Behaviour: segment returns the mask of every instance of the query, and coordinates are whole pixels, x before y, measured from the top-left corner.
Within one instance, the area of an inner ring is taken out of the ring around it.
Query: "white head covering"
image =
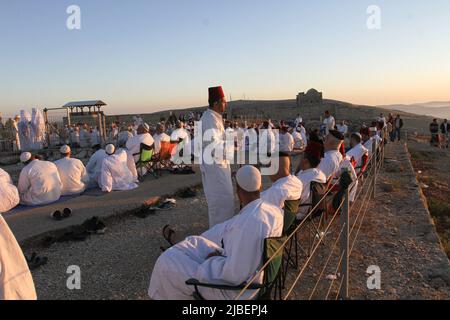
[[[112,144],[108,144],[105,148],[106,153],[109,155],[110,155],[114,154],[115,150],[115,146]]]
[[[23,163],[24,163],[30,160],[32,156],[33,155],[29,152],[23,152],[20,157],[20,161]]]
[[[145,128],[148,132],[150,130],[150,126],[146,123],[143,124],[144,130]]]
[[[259,191],[261,187],[261,174],[257,168],[253,166],[249,165],[246,165],[239,169],[236,175],[236,180],[238,185],[244,190],[248,192],[252,192]]]
[[[65,154],[69,154],[67,153],[71,152],[71,148],[67,145],[63,145],[60,149],[60,153]]]

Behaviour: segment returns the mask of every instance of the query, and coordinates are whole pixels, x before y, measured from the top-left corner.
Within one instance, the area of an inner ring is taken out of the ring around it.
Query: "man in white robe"
[[[119,132],[118,137],[118,146],[121,147],[125,147],[128,140],[132,138],[133,137],[132,128],[130,127],[123,126],[121,131]]]
[[[330,130],[335,130],[335,127],[336,123],[335,118],[331,115],[329,111],[327,111],[329,110],[325,111],[325,117],[323,121],[323,123],[325,127],[325,134],[328,135]]]
[[[294,148],[295,142],[293,137],[288,131],[286,126],[282,126],[280,130],[279,139],[279,150],[282,152],[292,152]]]
[[[203,143],[202,148],[202,156],[203,160],[200,166],[202,177],[203,187],[208,205],[209,223],[210,227],[228,220],[235,214],[234,196],[231,175],[231,170],[229,162],[225,156],[225,134],[222,115],[226,108],[227,103],[225,97],[222,87],[217,87],[213,88],[209,88],[209,107],[203,114],[201,119]],[[205,150],[211,143],[218,147],[213,150],[214,154],[205,152]],[[205,133],[209,134],[211,139],[205,142]]]
[[[120,191],[131,190],[137,188],[138,186],[135,182],[132,172],[129,170],[127,162],[127,152],[119,152],[115,153],[115,148],[113,144],[108,144],[105,149],[107,156],[103,161],[102,166],[100,180],[100,186],[103,192]]]
[[[165,132],[164,124],[160,123],[156,125],[156,132],[153,136],[155,147],[155,154],[159,154],[159,153],[161,149],[161,142],[170,142],[171,138]]]
[[[22,251],[15,237],[11,231],[3,217],[0,214],[0,300],[37,300],[33,279]]]
[[[149,127],[147,124],[143,124],[138,127],[137,131],[137,135],[136,135],[127,141],[126,146],[126,147],[130,153],[134,158],[135,162],[138,162],[140,157],[141,144],[144,144],[150,147],[154,146],[154,141],[153,137],[149,134]]]
[[[273,175],[269,177],[273,184],[270,188],[261,193],[261,199],[274,205],[280,208],[284,208],[285,204],[285,201],[299,200],[301,197],[303,186],[301,181],[295,176],[290,174],[290,158],[288,154],[280,152],[278,159],[274,159],[271,161],[279,161],[278,171]]]
[[[12,180],[10,176],[7,172],[0,168],[0,214],[10,211],[11,209],[15,207],[19,204],[20,200],[19,194],[17,189],[14,185]]]
[[[44,205],[52,203],[58,200],[61,196],[62,184],[56,165],[52,162],[37,160],[30,152],[24,152],[20,157],[21,162],[25,165],[20,174],[18,185],[18,189],[21,201],[20,203],[24,205],[31,206]]]
[[[86,169],[84,165],[81,161],[77,159],[71,158],[71,150],[69,146],[65,145],[60,148],[60,152],[62,156],[61,159],[56,161],[55,164],[57,166],[59,175],[61,179],[62,185],[61,195],[66,196],[77,195],[83,193],[86,189],[88,185],[89,181],[89,176]]]
[[[364,171],[367,165],[369,158],[369,153],[368,149],[363,146],[362,143],[362,138],[361,134],[357,133],[352,133],[350,143],[352,148],[348,153],[347,151],[347,155],[355,160],[356,164],[357,172],[359,172]]]
[[[31,136],[31,130],[30,126],[31,116],[27,111],[21,110],[20,122],[18,124],[19,133],[20,145],[20,150],[23,151],[28,151],[32,149]]]
[[[324,173],[328,180],[333,177],[339,168],[340,164],[343,159],[342,155],[339,151],[344,140],[343,135],[339,132],[335,130],[330,130],[328,135],[325,137],[324,146],[325,150],[325,154],[318,167],[318,169]]]
[[[193,277],[203,283],[230,285],[239,285],[252,279],[257,273],[263,262],[264,239],[271,237],[281,237],[283,226],[283,214],[280,208],[260,199],[261,175],[255,167],[249,166],[243,166],[237,173],[237,194],[243,206],[240,213],[231,219],[210,229],[201,236],[190,237],[171,248],[162,254],[157,261],[152,273],[149,289],[149,297],[155,300],[186,300],[193,299],[194,288],[184,283]],[[207,288],[198,288],[202,297],[208,300],[229,300],[237,298],[239,291],[216,290]],[[258,291],[253,290],[247,290],[240,299],[254,299]],[[263,280],[263,271],[255,280],[260,284]]]
[[[303,141],[303,138],[301,132],[301,127],[297,127],[292,134],[294,141],[294,150],[300,150],[304,149],[305,145],[306,145],[306,141]]]
[[[106,153],[104,149],[101,149],[100,145],[95,145],[97,146],[94,146],[95,153],[90,158],[86,167],[88,173],[90,178],[90,181],[89,186],[91,187],[95,187],[99,186],[100,182],[100,177],[102,168],[103,160],[107,157]]]
[[[21,149],[19,134],[19,129],[18,124],[20,121],[20,116],[16,115],[13,122],[12,123],[12,127],[13,133],[15,140],[15,146],[14,151],[20,151]]]
[[[41,150],[44,146],[46,130],[45,123],[43,115],[41,111],[33,107],[32,112],[32,118],[30,123],[31,129],[31,133],[32,149],[35,150]]]

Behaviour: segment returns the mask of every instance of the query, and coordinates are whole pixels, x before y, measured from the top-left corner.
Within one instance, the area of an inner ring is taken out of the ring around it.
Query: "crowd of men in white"
[[[380,132],[381,128],[363,128],[359,133],[348,134],[345,124],[337,128],[333,117],[327,111],[324,122],[325,131],[323,140],[313,132],[307,135],[302,119],[296,119],[294,128],[290,128],[282,122],[280,126],[278,169],[270,178],[274,185],[262,193],[261,174],[256,167],[249,165],[242,166],[236,173],[236,194],[243,208],[236,214],[234,192],[230,164],[225,157],[221,163],[202,163],[200,167],[205,195],[207,199],[210,229],[200,236],[189,237],[166,251],[158,260],[154,268],[149,289],[149,296],[153,299],[191,299],[193,290],[184,282],[192,277],[206,283],[238,285],[252,278],[261,265],[264,238],[281,236],[283,225],[283,209],[285,201],[300,199],[302,204],[308,202],[311,196],[310,187],[311,182],[326,183],[338,178],[344,167],[349,171],[353,179],[350,201],[354,201],[358,180],[358,172],[363,170],[372,151],[373,140],[377,145],[381,143]],[[54,163],[41,160],[30,152],[21,153],[20,159],[24,166],[21,172],[17,189],[8,174],[0,168],[0,213],[9,211],[20,203],[24,205],[45,205],[58,200],[61,196],[82,194],[89,186],[96,185],[106,192],[117,190],[129,190],[137,187],[137,176],[135,163],[138,159],[141,144],[152,145],[157,153],[161,141],[186,141],[190,136],[181,124],[170,136],[165,133],[164,124],[158,124],[153,138],[149,133],[149,126],[143,122],[138,127],[136,136],[131,135],[117,148],[112,144],[106,145],[105,149],[98,148],[85,167],[80,160],[71,158],[71,148],[65,145],[60,148],[62,158]],[[0,215],[0,258],[3,267],[0,271],[0,299],[36,298],[31,276],[22,253],[14,237],[5,222]],[[225,132],[234,128],[224,125],[222,114],[226,108],[225,96],[221,87],[209,88],[209,108],[204,113],[201,120],[203,130],[213,129],[216,134],[213,140],[224,143]],[[203,288],[200,292],[205,299],[233,299],[236,293],[226,291]],[[295,172],[291,172],[291,161],[289,153],[296,149],[303,150],[301,162]],[[345,134],[350,138],[350,149],[345,153],[344,142]],[[256,295],[256,291],[249,291],[241,298],[250,299]],[[298,220],[306,215],[306,210],[298,210]],[[267,120],[260,128],[271,127],[271,123]],[[253,125],[247,130],[258,130]],[[247,150],[251,151],[252,146],[247,146]]]

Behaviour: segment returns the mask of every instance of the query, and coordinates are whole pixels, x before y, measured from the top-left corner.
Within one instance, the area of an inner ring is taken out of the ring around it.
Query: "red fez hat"
[[[213,87],[209,88],[209,101],[212,102],[216,102],[220,100],[225,97],[225,95],[222,87],[220,86],[218,87]]]
[[[309,141],[309,142],[306,147],[304,152],[317,159],[320,160],[322,157],[323,152],[324,148],[322,144],[314,141]]]

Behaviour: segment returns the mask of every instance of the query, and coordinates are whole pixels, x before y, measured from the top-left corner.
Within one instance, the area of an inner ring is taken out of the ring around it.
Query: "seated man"
[[[15,207],[19,204],[20,200],[19,194],[17,189],[14,185],[10,176],[7,172],[0,168],[0,214],[10,211],[11,209]]]
[[[173,158],[174,163],[179,161],[175,160],[183,156],[182,150],[188,150],[186,151],[191,152],[191,138],[189,133],[184,127],[184,123],[178,120],[177,125],[177,129],[176,129],[171,133],[170,140],[173,143],[177,143],[178,145],[176,149],[174,149]]]
[[[349,197],[350,199],[350,203],[353,203],[355,199],[358,183],[358,176],[356,172],[354,163],[355,159],[346,154],[344,144],[344,142],[341,146],[340,151],[342,155],[343,159],[340,164],[333,181],[333,184],[337,184],[338,180],[341,176],[345,169],[349,172],[352,182],[349,187],[350,193]],[[340,187],[336,186],[334,192],[340,190]]]
[[[65,145],[60,148],[60,152],[62,156],[61,159],[56,161],[55,164],[57,166],[59,175],[61,179],[62,185],[61,195],[64,196],[76,195],[80,194],[84,192],[89,182],[89,176],[86,169],[84,165],[81,161],[77,159],[71,158],[71,147]]]
[[[37,298],[32,276],[22,251],[16,239],[2,216],[0,214],[0,301],[5,300],[36,300]]]
[[[107,156],[103,161],[100,179],[100,185],[101,189],[105,192],[131,190],[137,188],[138,186],[135,182],[133,175],[128,168],[127,161],[127,154],[124,152],[120,152],[115,155],[115,146],[111,144],[108,144],[105,149]]]
[[[325,138],[324,145],[325,152],[324,157],[319,164],[318,169],[324,173],[326,177],[327,181],[334,176],[338,169],[343,159],[342,155],[339,151],[344,140],[344,136],[340,132],[336,130],[329,130],[329,132]]]
[[[290,133],[288,131],[288,127],[283,125],[280,129],[279,138],[279,150],[282,152],[291,152],[294,150],[294,146],[295,144],[294,139]]]
[[[300,204],[304,204],[311,203],[311,182],[317,182],[323,184],[327,183],[327,179],[324,173],[317,168],[321,160],[322,155],[323,151],[323,147],[321,144],[314,141],[310,141],[307,146],[305,150],[297,171],[297,176],[302,183],[303,186]],[[297,216],[299,220],[304,218],[308,212],[310,208],[305,206],[301,207]]]
[[[139,182],[138,178],[138,174],[136,166],[136,163],[134,162],[134,158],[130,151],[125,147],[126,143],[127,142],[123,141],[121,142],[123,143],[119,144],[119,148],[115,151],[116,154],[125,153],[127,158],[127,166],[130,171],[132,174],[134,181],[134,182],[138,183]]]
[[[261,193],[261,199],[274,205],[280,208],[284,208],[285,204],[285,201],[299,200],[301,197],[303,187],[301,181],[295,176],[290,174],[290,156],[286,153],[280,152],[279,157],[279,167],[277,173],[269,177],[273,184],[270,188]]]
[[[369,158],[369,151],[362,144],[362,137],[360,133],[353,133],[351,136],[350,144],[351,146],[351,150],[347,152],[347,155],[355,160],[356,164],[356,168],[358,173],[363,172],[365,171]]]
[[[98,144],[92,148],[96,151],[95,152],[91,157],[86,167],[90,179],[89,186],[91,187],[95,187],[99,186],[99,180],[100,178],[103,161],[106,157],[106,151],[100,148],[102,147]]]
[[[56,165],[51,162],[39,160],[29,152],[23,152],[20,157],[21,162],[25,165],[20,174],[18,185],[18,189],[21,201],[21,204],[30,206],[45,205],[56,201],[61,197],[62,183]]]
[[[135,164],[139,161],[141,149],[141,144],[147,145],[149,147],[153,147],[154,145],[154,141],[153,137],[149,134],[149,127],[147,124],[143,124],[138,126],[137,133],[138,134],[131,138],[126,142],[126,147],[130,153],[134,158]]]
[[[170,142],[170,136],[169,136],[165,133],[165,129],[164,124],[160,123],[156,125],[156,132],[153,136],[155,147],[155,154],[159,154],[161,147],[161,142]]]
[[[156,300],[182,300],[193,299],[194,288],[187,286],[184,282],[193,277],[203,283],[208,283],[228,285],[238,285],[250,280],[255,276],[263,261],[264,239],[271,237],[281,237],[283,226],[283,215],[281,209],[260,199],[261,181],[261,174],[254,166],[244,166],[236,173],[237,189],[237,194],[243,206],[240,214],[221,224],[217,225],[199,237],[195,236],[190,237],[171,248],[161,255],[155,265],[151,278],[149,290],[149,297]],[[199,288],[200,293],[206,300],[228,300],[236,298],[239,292]],[[251,299],[255,297],[257,291],[249,290],[240,299]],[[262,273],[257,280],[260,284],[264,278]]]

